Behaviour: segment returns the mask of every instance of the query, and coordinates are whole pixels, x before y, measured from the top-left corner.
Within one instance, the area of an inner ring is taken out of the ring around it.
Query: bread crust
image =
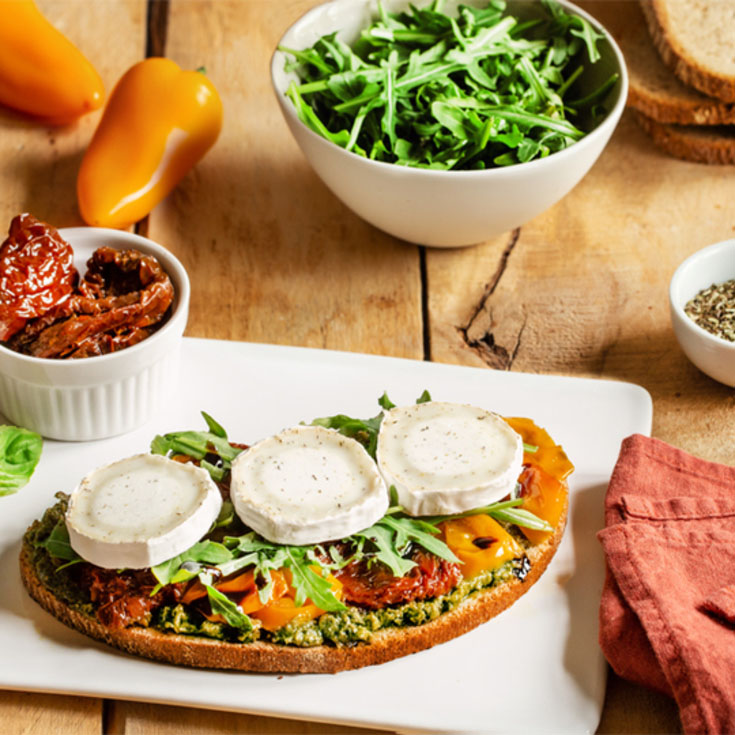
[[[665,64],[686,84],[697,89],[706,95],[728,102],[735,102],[735,78],[731,75],[720,72],[716,69],[704,65],[690,54],[679,38],[672,34],[666,0],[639,0],[654,44]]]
[[[656,146],[673,156],[690,162],[723,165],[735,164],[735,129],[705,127],[683,126],[661,123],[636,111],[636,120],[640,126],[651,138]]]
[[[643,86],[635,86],[631,83],[629,90],[628,105],[646,116],[658,122],[682,125],[705,125],[710,126],[735,123],[735,105],[716,101],[698,104],[673,97],[654,96]]]
[[[199,668],[222,669],[253,672],[312,673],[333,673],[382,663],[426,649],[464,634],[495,616],[510,606],[536,582],[549,564],[561,541],[566,523],[568,508],[568,499],[563,515],[553,535],[542,544],[531,548],[527,553],[532,566],[523,582],[514,577],[507,582],[471,595],[452,610],[427,623],[413,627],[389,628],[376,632],[370,643],[347,646],[319,645],[308,649],[259,641],[252,643],[232,643],[201,637],[168,633],[141,627],[114,629],[104,626],[96,619],[71,608],[43,585],[32,563],[32,550],[25,541],[20,556],[21,578],[31,597],[62,623],[90,637],[130,654],[168,663]]]

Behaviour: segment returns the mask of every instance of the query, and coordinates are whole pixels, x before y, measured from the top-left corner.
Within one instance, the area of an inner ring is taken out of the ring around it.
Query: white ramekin
[[[96,248],[106,245],[119,250],[132,248],[156,257],[171,279],[175,294],[172,314],[164,326],[140,343],[111,354],[81,359],[49,359],[26,356],[0,346],[0,411],[13,423],[33,430],[50,439],[82,441],[99,439],[124,433],[144,424],[171,394],[177,382],[180,346],[188,315],[190,288],[188,276],[180,261],[163,247],[144,237],[118,230],[80,227],[59,230],[60,235],[73,246],[75,264],[82,277],[86,270],[86,262]]]
[[[710,377],[728,386],[735,386],[735,343],[713,335],[701,327],[685,313],[685,305],[702,290],[714,284],[720,284],[735,278],[735,239],[730,239],[709,246],[697,251],[680,264],[670,281],[669,294],[670,311],[673,329],[683,351],[693,364]]]

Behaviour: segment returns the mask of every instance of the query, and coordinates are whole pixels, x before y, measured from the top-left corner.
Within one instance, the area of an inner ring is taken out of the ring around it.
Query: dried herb
[[[735,279],[719,284],[714,284],[701,291],[686,304],[684,311],[695,323],[713,335],[735,343]]]

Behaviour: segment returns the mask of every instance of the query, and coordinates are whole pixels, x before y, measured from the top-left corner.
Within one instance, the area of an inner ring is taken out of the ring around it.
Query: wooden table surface
[[[220,141],[177,189],[138,229],[171,249],[184,263],[192,277],[192,302],[187,335],[355,351],[505,370],[562,374],[630,381],[644,386],[654,399],[653,435],[705,458],[735,464],[735,393],[697,372],[678,349],[668,318],[667,284],[676,265],[701,246],[734,236],[733,168],[688,164],[659,154],[626,113],[604,155],[574,191],[549,211],[515,231],[468,249],[440,250],[409,245],[377,231],[347,210],[317,179],[287,131],[270,87],[268,61],[281,32],[316,0],[174,0],[146,5],[145,0],[38,0],[46,15],[84,51],[104,78],[108,91],[128,67],[147,54],[166,54],[188,69],[204,65],[223,97],[226,119]],[[7,691],[0,693],[0,731],[16,733],[268,733],[363,733],[347,728],[147,704]],[[17,212],[28,211],[57,226],[79,225],[74,182],[80,161],[100,114],[94,114],[67,128],[49,128],[0,110],[0,221],[7,223]],[[674,702],[610,676],[600,733],[680,732]]]

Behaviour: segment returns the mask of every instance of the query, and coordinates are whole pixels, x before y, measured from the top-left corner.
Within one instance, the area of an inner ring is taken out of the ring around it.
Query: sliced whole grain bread
[[[687,161],[711,164],[735,164],[735,126],[692,126],[661,123],[636,111],[636,120],[641,127],[652,139],[657,146],[671,155]]]
[[[590,10],[613,35],[624,55],[629,74],[629,89],[628,104],[648,117],[662,123],[672,123],[690,125],[717,125],[735,123],[735,103],[727,103],[704,95],[681,82],[663,62],[653,45],[639,4],[630,0],[596,2]]]
[[[709,96],[729,102],[735,102],[735,0],[641,0],[641,6],[654,44],[663,60],[683,82]]]

